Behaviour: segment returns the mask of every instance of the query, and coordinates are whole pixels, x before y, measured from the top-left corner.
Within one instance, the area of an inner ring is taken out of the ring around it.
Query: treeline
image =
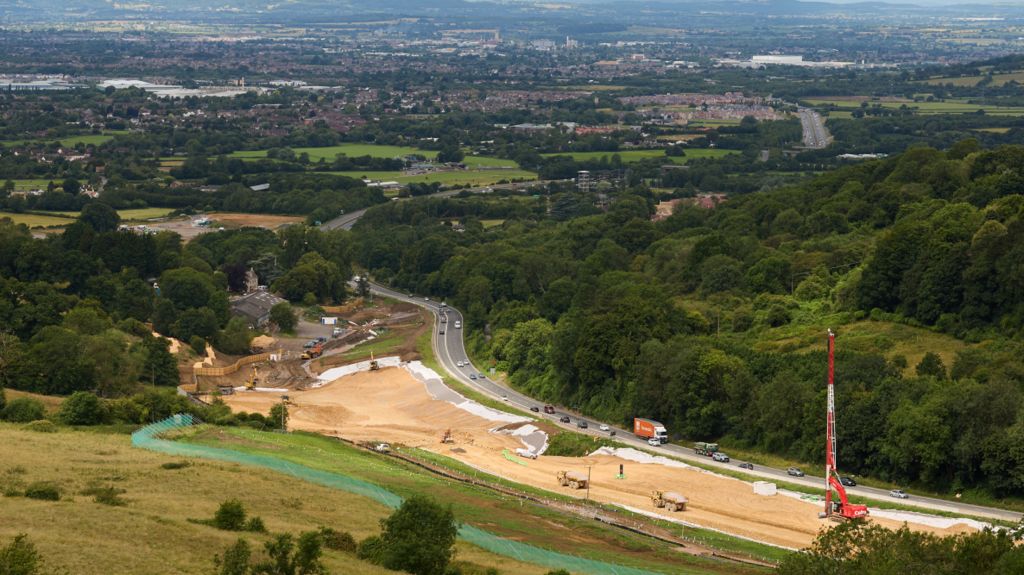
[[[187,245],[174,233],[143,234],[120,230],[118,214],[106,204],[91,203],[64,233],[34,240],[27,228],[0,220],[0,386],[48,394],[67,394],[77,391],[93,391],[108,398],[133,393],[141,384],[174,385],[178,383],[177,359],[169,352],[169,341],[156,334],[177,338],[202,355],[208,343],[229,354],[247,354],[254,333],[245,319],[231,316],[227,290],[241,291],[247,269],[254,268],[260,280],[293,300],[310,303],[342,301],[346,295],[345,282],[351,275],[348,231],[324,231],[299,225],[286,227],[278,233],[251,228],[207,234]]]
[[[463,233],[441,224],[454,213],[428,201],[371,211],[355,243],[355,258],[379,278],[414,291],[442,296],[465,310],[471,346],[510,374],[512,383],[538,397],[625,424],[634,416],[659,418],[678,437],[700,441],[719,438],[810,462],[823,458],[825,360],[822,351],[803,346],[791,352],[765,351],[761,341],[781,325],[833,325],[843,337],[843,325],[868,318],[909,323],[983,343],[956,353],[948,366],[934,353],[912,366],[900,355],[882,355],[886,347],[841,349],[837,364],[843,470],[938,489],[982,488],[997,495],[1024,495],[1024,456],[1012,446],[1024,439],[1020,383],[1020,311],[1016,262],[1024,203],[1017,182],[1024,170],[1024,149],[1011,147],[985,151],[969,140],[943,152],[919,148],[897,157],[838,170],[800,185],[734,198],[712,211],[681,205],[670,219],[651,223],[652,200],[641,187],[614,195],[607,212],[556,223],[547,210],[485,231],[467,214]]]

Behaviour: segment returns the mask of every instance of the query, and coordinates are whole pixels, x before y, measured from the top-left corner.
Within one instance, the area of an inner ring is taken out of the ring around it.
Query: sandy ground
[[[509,462],[502,453],[523,446],[516,437],[489,432],[499,425],[431,397],[422,384],[401,368],[389,368],[373,373],[365,372],[347,376],[315,390],[291,392],[290,428],[339,436],[358,441],[384,441],[422,448],[457,459],[485,471],[526,484],[582,498],[586,492],[560,487],[554,479],[558,470],[590,471],[593,480],[589,495],[593,499],[657,513],[678,520],[785,547],[802,548],[810,545],[820,529],[835,524],[817,518],[819,506],[781,495],[766,497],[755,495],[750,483],[697,470],[638,463],[607,454],[578,458],[540,456],[537,460],[521,460],[525,465]],[[238,393],[223,398],[234,410],[267,412],[279,398],[276,393]],[[688,510],[679,514],[653,508],[648,496],[653,489],[679,492],[689,498]],[[964,532],[962,524],[944,530],[909,524],[913,528],[944,534]],[[440,439],[446,429],[451,428],[456,444],[442,445]],[[893,529],[901,525],[897,521],[875,518],[874,522]],[[616,479],[620,464],[624,466],[625,479]]]
[[[172,231],[179,234],[184,240],[189,241],[201,234],[216,231],[221,227],[229,229],[244,227],[261,227],[274,230],[284,225],[303,222],[304,218],[296,216],[287,216],[260,214],[232,213],[210,213],[204,215],[214,222],[209,226],[193,226],[191,218],[181,218],[161,222],[147,223],[147,228]]]

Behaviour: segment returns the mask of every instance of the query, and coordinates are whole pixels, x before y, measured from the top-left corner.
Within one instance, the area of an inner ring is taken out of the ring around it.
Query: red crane
[[[845,489],[840,479],[837,468],[836,453],[835,413],[834,392],[834,362],[835,334],[829,329],[828,334],[828,364],[826,450],[825,487],[825,516],[834,519],[853,519],[866,517],[868,513],[867,507],[863,505],[857,505],[849,503]],[[833,488],[837,492],[838,501],[833,501],[832,492]]]

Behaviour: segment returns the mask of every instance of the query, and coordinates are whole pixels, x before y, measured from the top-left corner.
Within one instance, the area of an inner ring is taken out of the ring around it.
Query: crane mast
[[[825,487],[825,517],[839,519],[853,519],[868,516],[867,506],[857,505],[849,503],[845,489],[839,476],[837,465],[837,442],[835,424],[834,365],[835,333],[829,328],[827,341],[828,353],[826,438]],[[832,490],[836,490],[838,501],[834,502]]]

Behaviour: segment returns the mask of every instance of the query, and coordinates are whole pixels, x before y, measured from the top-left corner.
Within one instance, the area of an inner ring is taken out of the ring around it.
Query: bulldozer
[[[380,369],[380,367],[378,361],[374,359],[373,353],[371,351],[371,359],[369,365],[369,370],[371,371],[375,371]]]
[[[441,439],[441,444],[450,444],[455,443],[452,434],[451,429],[447,429],[444,433]]]
[[[685,511],[688,500],[685,496],[675,492],[665,492],[658,490],[654,490],[651,494],[652,504],[657,508],[666,508],[672,511]]]
[[[256,384],[258,381],[258,369],[254,364],[252,368],[252,373],[249,378],[246,382],[245,389],[249,391],[255,390]]]
[[[557,474],[557,479],[560,485],[564,487],[569,487],[573,489],[583,489],[587,488],[589,480],[585,474],[572,471],[559,471]]]

